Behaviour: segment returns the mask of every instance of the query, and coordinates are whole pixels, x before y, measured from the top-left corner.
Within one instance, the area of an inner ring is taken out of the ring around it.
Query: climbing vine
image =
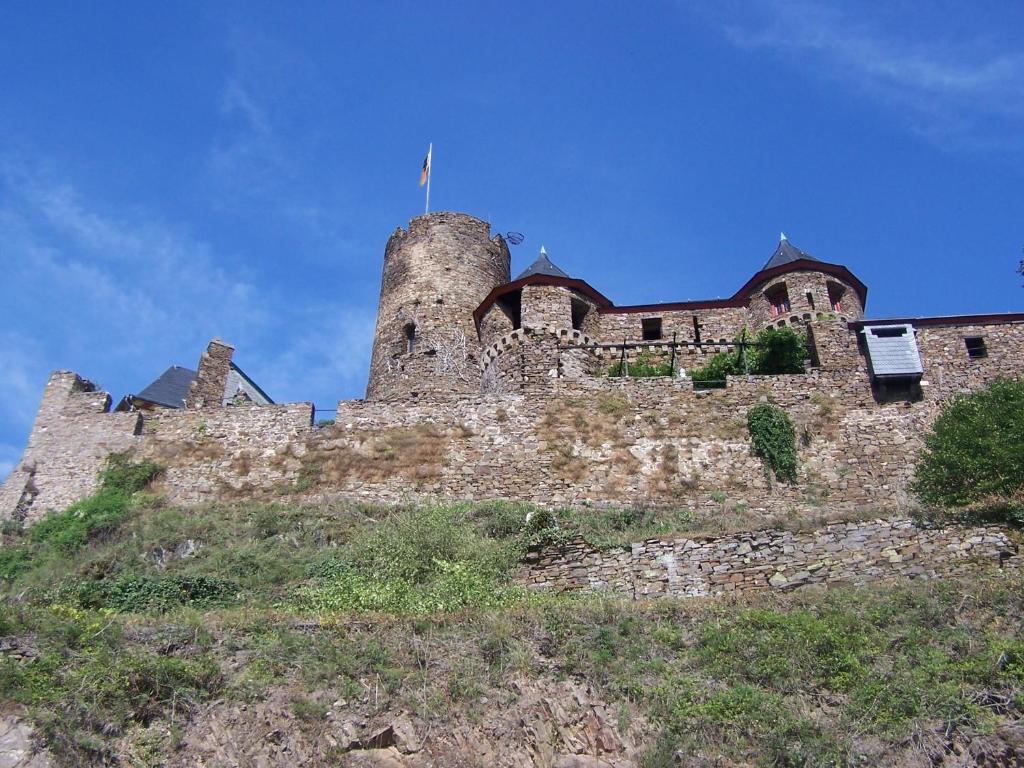
[[[754,454],[762,458],[769,476],[773,473],[777,480],[792,482],[796,480],[797,457],[795,431],[792,423],[785,411],[774,405],[763,403],[750,408],[747,415],[747,423],[752,442]]]

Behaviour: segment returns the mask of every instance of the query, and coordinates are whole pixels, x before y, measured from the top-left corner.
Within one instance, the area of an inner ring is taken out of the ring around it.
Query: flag
[[[426,184],[429,177],[430,171],[432,148],[431,146],[423,162],[420,181],[419,185],[422,187]]]

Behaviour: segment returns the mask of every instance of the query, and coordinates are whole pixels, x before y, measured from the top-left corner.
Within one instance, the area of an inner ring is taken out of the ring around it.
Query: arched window
[[[846,291],[845,287],[838,283],[829,281],[827,285],[829,300],[833,312],[841,312],[843,299]]]
[[[414,351],[416,340],[416,326],[414,322],[405,323],[403,330],[407,345],[407,353],[412,354]]]
[[[766,291],[765,296],[770,306],[772,319],[791,312],[791,307],[788,295],[788,291],[785,283],[782,283]]]

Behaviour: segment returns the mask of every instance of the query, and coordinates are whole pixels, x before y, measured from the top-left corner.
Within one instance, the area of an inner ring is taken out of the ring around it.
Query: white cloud
[[[730,3],[697,6],[719,25],[729,40],[740,47],[768,51],[774,56],[796,59],[804,70],[846,83],[863,94],[893,108],[912,130],[941,144],[965,145],[1019,144],[1024,116],[1024,49],[997,45],[990,37],[948,36],[921,32],[915,22],[916,11],[898,6],[870,6],[859,3],[813,2],[806,0],[754,0],[740,4]]]

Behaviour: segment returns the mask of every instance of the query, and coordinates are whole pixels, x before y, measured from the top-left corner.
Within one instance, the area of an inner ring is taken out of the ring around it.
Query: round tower
[[[386,244],[379,305],[366,396],[368,400],[403,399],[426,393],[471,393],[480,391],[480,344],[472,313],[494,288],[510,281],[510,252],[500,235],[491,236],[488,223],[463,213],[437,212],[411,219],[408,231],[398,228]]]

